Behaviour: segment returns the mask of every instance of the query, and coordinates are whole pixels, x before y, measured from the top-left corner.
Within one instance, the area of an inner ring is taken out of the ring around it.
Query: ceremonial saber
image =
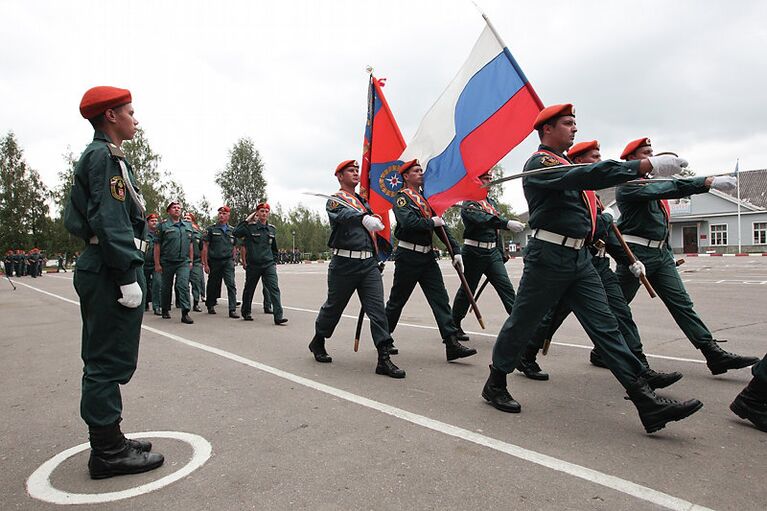
[[[480,186],[483,188],[487,188],[493,185],[516,179],[538,175],[541,175],[569,170],[569,169],[592,165],[591,162],[587,164],[574,164],[560,165],[543,168],[529,171],[525,171],[496,179]]]
[[[16,287],[13,282],[10,278],[10,277],[6,272],[5,276],[8,281],[11,285],[14,291],[16,290]]]
[[[484,321],[478,308],[472,292],[463,272],[458,267],[454,266],[461,282],[463,288],[468,298],[479,323],[482,329],[485,329]],[[439,233],[438,235],[445,245],[450,255],[451,261],[455,258],[455,253],[447,235],[447,232],[444,226],[439,226]]]
[[[487,276],[484,281],[474,296],[474,302],[476,303],[483,291],[488,284],[489,283],[489,279]],[[470,312],[472,312],[472,307],[470,307]]]

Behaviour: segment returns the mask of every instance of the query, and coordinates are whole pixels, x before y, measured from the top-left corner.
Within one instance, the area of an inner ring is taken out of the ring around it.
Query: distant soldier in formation
[[[191,308],[189,292],[189,279],[193,258],[193,228],[191,224],[181,219],[181,204],[173,200],[166,208],[169,218],[157,226],[157,238],[154,249],[155,269],[162,274],[162,293],[161,306],[163,319],[170,319],[171,293],[175,292],[176,299],[182,310],[181,322],[187,324],[194,324],[189,314]]]
[[[234,274],[234,265],[235,243],[234,230],[228,223],[231,209],[227,206],[221,206],[218,210],[218,218],[217,223],[208,227],[203,237],[203,248],[201,256],[204,272],[209,274],[206,293],[206,306],[209,314],[216,314],[215,305],[221,293],[221,285],[223,280],[227,289],[229,317],[235,319],[240,317],[236,311],[237,301]]]
[[[423,184],[423,170],[416,159],[402,164],[399,171],[404,180],[404,187],[396,194],[394,211],[397,222],[394,236],[399,240],[395,256],[395,268],[393,284],[386,307],[387,320],[390,332],[395,330],[403,309],[417,284],[421,287],[437,323],[439,331],[445,345],[447,362],[477,354],[476,349],[461,345],[457,338],[459,331],[453,321],[448,296],[432,245],[435,229],[447,225],[441,217],[435,215],[427,201],[421,194],[421,188]],[[455,255],[452,263],[462,271],[463,263],[458,244],[446,229],[447,240],[441,240],[452,245]]]
[[[205,287],[201,256],[202,248],[202,229],[197,225],[194,213],[188,212],[184,214],[184,220],[193,226],[193,239],[192,243],[193,253],[193,262],[190,274],[190,282],[192,293],[192,310],[196,312],[203,312],[199,304],[201,299],[205,300]]]
[[[6,276],[10,277],[13,276],[13,267],[14,263],[13,258],[13,250],[9,248],[6,252],[4,260],[4,269]]]
[[[164,456],[151,452],[151,442],[126,438],[121,431],[122,401],[119,386],[129,382],[136,368],[143,311],[142,306],[145,285],[143,269],[146,229],[143,200],[138,191],[132,171],[120,147],[123,141],[133,139],[137,126],[129,90],[96,86],[85,93],[80,106],[81,115],[90,121],[95,130],[93,142],[83,152],[76,165],[69,201],[64,214],[64,222],[68,231],[85,242],[88,246],[78,260],[74,275],[74,285],[79,298],[83,324],[81,353],[84,364],[82,383],[81,416],[88,426],[91,449],[88,465],[91,478],[96,479],[151,470],[164,464]]]
[[[683,160],[669,155],[625,163],[610,161],[544,174],[531,175],[522,179],[530,214],[529,226],[534,230],[526,249],[523,273],[512,313],[499,332],[494,348],[489,376],[482,391],[482,397],[499,410],[515,413],[521,412],[521,405],[507,391],[506,375],[516,368],[536,328],[547,312],[560,301],[569,306],[595,345],[599,347],[609,368],[626,390],[629,398],[635,405],[646,432],[651,433],[664,427],[668,422],[680,420],[698,411],[703,405],[697,400],[679,402],[657,396],[644,378],[646,367],[630,351],[618,328],[617,322],[610,310],[603,286],[586,247],[586,240],[594,236],[597,220],[596,196],[591,190],[604,188],[649,174],[654,169],[680,171],[687,163]],[[563,153],[572,145],[577,130],[572,104],[550,106],[541,111],[534,124],[541,140],[539,148],[528,160],[524,168],[525,172],[572,163]]]
[[[264,295],[268,294],[271,299],[275,325],[281,325],[289,321],[283,317],[276,267],[276,260],[278,252],[276,237],[276,228],[268,222],[270,207],[268,203],[264,202],[257,205],[256,210],[237,226],[234,232],[235,237],[243,239],[243,244],[240,248],[241,263],[246,272],[246,279],[243,291],[241,313],[244,320],[253,321],[251,313],[253,296],[259,280],[263,278]]]
[[[712,374],[722,374],[729,370],[747,367],[759,361],[758,357],[742,356],[722,350],[713,336],[696,312],[679,274],[668,241],[670,233],[670,208],[668,200],[706,192],[712,188],[719,190],[733,190],[737,182],[735,177],[726,176],[688,178],[653,180],[616,187],[616,199],[621,215],[617,224],[638,260],[642,262],[642,270],[678,325],[696,349],[701,351]],[[627,260],[619,260],[616,272],[626,300],[630,303],[634,298],[640,285],[628,266]],[[628,143],[621,155],[622,159],[631,162],[654,156],[649,138],[641,138]]]
[[[318,363],[331,363],[333,358],[326,352],[325,339],[331,337],[352,294],[356,291],[370,322],[371,335],[378,354],[378,362],[375,373],[396,378],[404,378],[407,374],[390,360],[390,352],[393,342],[387,323],[384,307],[382,270],[375,256],[375,233],[383,229],[384,225],[380,218],[375,216],[367,202],[355,191],[359,181],[359,164],[353,160],[345,160],[336,167],[335,174],[341,189],[334,194],[334,199],[329,199],[326,205],[331,227],[331,233],[328,243],[333,255],[328,268],[328,293],[315,322],[315,334],[309,345],[309,349]]]
[[[147,296],[145,303],[145,310],[147,310],[151,301],[154,315],[161,315],[162,275],[155,267],[155,247],[158,242],[158,236],[157,227],[159,223],[159,217],[157,213],[152,213],[146,217],[148,230],[147,239],[147,249],[145,254],[144,269],[144,273],[146,282]]]

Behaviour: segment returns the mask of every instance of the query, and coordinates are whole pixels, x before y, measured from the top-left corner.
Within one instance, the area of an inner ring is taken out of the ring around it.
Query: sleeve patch
[[[541,159],[541,163],[545,166],[549,167],[552,166],[556,166],[561,164],[557,159],[551,156],[542,156]]]
[[[119,201],[123,202],[125,201],[126,191],[125,184],[121,176],[113,176],[110,180],[110,191],[113,198]]]

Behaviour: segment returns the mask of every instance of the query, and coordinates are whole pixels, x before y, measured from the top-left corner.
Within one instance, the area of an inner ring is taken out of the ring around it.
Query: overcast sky
[[[161,169],[171,171],[183,184],[188,198],[197,202],[204,193],[215,207],[221,200],[213,176],[226,165],[228,151],[239,137],[251,137],[265,162],[270,202],[291,206],[301,202],[319,210],[324,201],[299,195],[302,190],[330,192],[338,187],[331,170],[344,158],[360,159],[366,110],[367,65],[388,80],[384,91],[406,141],[413,136],[422,117],[461,66],[485,24],[470,0],[228,1],[0,1],[0,135],[12,129],[24,149],[26,160],[54,188],[68,146],[78,155],[93,136],[89,124],[79,116],[78,105],[84,91],[97,84],[130,88],[137,116],[154,150],[162,155]],[[617,158],[627,141],[648,135],[656,149],[680,153],[700,175],[732,169],[738,157],[741,169],[767,168],[767,132],[765,94],[767,87],[767,2],[661,1],[479,1],[545,104],[574,102],[579,130],[576,140],[600,139],[604,157]],[[507,174],[517,172],[538,143],[535,133],[502,160]],[[506,186],[505,197],[518,212],[527,209],[518,184]]]

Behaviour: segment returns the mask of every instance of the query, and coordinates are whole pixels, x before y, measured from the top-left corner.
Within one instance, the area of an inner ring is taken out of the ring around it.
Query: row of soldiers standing
[[[19,277],[28,276],[35,278],[42,275],[47,262],[47,256],[38,248],[34,248],[27,252],[21,249],[14,250],[12,249],[7,250],[4,260],[4,270],[6,275],[10,277],[13,276]]]

